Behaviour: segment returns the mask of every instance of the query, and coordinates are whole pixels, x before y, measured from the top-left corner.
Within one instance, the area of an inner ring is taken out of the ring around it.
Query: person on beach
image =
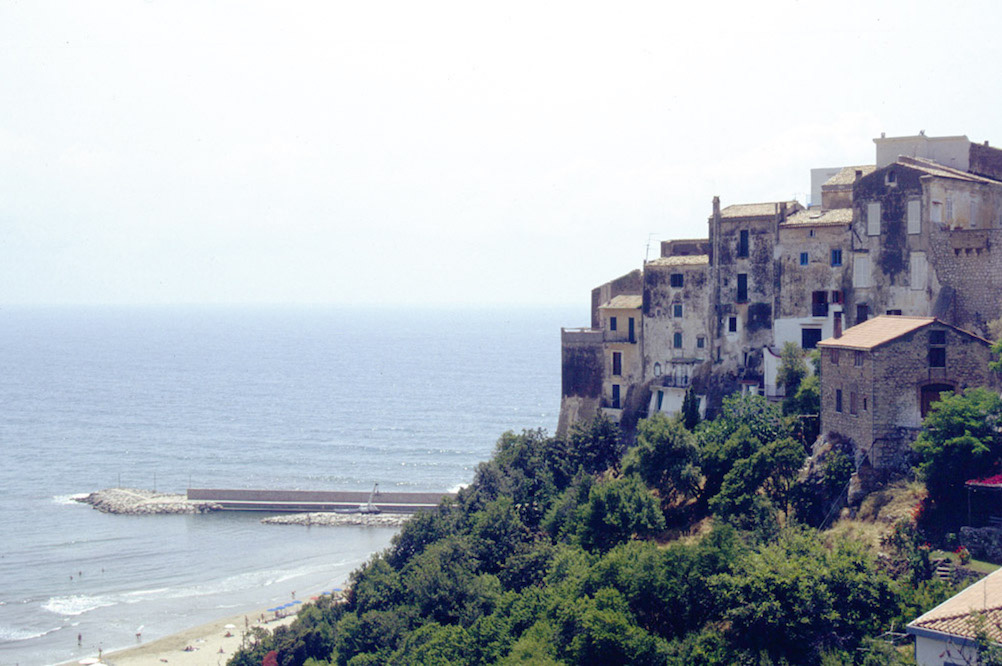
[[[82,645],[82,633],[78,633],[77,639],[78,643],[78,647]]]

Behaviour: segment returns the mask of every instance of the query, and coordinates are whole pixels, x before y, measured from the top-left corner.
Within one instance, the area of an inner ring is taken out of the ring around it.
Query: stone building
[[[709,306],[710,296],[708,244],[706,240],[668,242],[662,245],[662,257],[646,263],[644,269],[643,314],[643,373],[648,382],[651,395],[647,413],[661,412],[674,413],[681,409],[682,401],[698,370],[708,357],[714,321]]]
[[[840,332],[837,324],[834,336],[818,343],[821,353],[821,433],[827,440],[850,441],[857,456],[857,467],[865,463],[877,470],[895,470],[905,465],[929,407],[945,391],[955,392],[971,387],[997,385],[997,379],[987,368],[991,358],[990,343],[985,339],[932,317],[896,316],[881,315]]]
[[[725,395],[740,390],[778,398],[784,391],[776,383],[780,351],[787,341],[809,350],[834,335],[837,317],[847,327],[883,314],[931,317],[983,337],[991,321],[1002,316],[1002,204],[1002,151],[963,137],[919,136],[875,138],[876,164],[812,170],[812,207],[806,208],[795,200],[723,206],[714,196],[705,239],[662,241],[660,257],[592,291],[592,320],[590,329],[563,329],[563,396],[558,434],[605,409],[614,419],[632,410],[676,412],[687,387],[704,397],[703,406],[712,414]],[[623,296],[640,298],[634,347],[613,348],[605,312],[620,311]],[[621,353],[620,374],[614,375],[613,352]]]

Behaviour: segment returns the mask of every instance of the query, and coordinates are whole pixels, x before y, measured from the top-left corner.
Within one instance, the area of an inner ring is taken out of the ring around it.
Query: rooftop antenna
[[[649,232],[645,250],[644,264],[648,263],[649,253],[652,238],[658,235],[653,232]]]

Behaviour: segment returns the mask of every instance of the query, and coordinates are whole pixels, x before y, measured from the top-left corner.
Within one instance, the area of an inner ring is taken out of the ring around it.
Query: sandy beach
[[[274,613],[268,613],[262,610],[256,613],[225,618],[195,627],[149,642],[140,642],[134,647],[107,653],[99,663],[111,666],[161,666],[165,664],[175,665],[204,666],[224,664],[239,649],[246,628],[263,627],[269,630],[289,624],[295,619],[295,613],[288,615],[281,619],[263,623],[259,621],[262,614],[266,617],[274,617]],[[65,662],[62,666],[81,663],[82,659]],[[96,659],[97,654],[88,656]],[[186,651],[189,646],[194,649]]]

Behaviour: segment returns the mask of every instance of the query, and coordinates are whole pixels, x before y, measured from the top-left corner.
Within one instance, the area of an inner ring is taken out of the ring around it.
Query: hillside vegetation
[[[353,573],[344,604],[325,599],[304,608],[293,626],[264,637],[229,662],[238,666],[257,666],[267,661],[283,665],[451,664],[908,664],[907,656],[875,637],[905,623],[953,592],[929,577],[928,550],[912,523],[896,519],[922,489],[901,487],[863,506],[860,514],[878,522],[841,522],[837,528],[818,532],[851,473],[843,452],[830,450],[807,477],[799,474],[807,454],[798,432],[797,416],[753,396],[727,398],[720,418],[686,428],[681,419],[653,418],[640,422],[634,444],[625,447],[616,425],[602,418],[574,431],[565,441],[534,431],[505,434],[456,501],[408,520],[387,550]]]

